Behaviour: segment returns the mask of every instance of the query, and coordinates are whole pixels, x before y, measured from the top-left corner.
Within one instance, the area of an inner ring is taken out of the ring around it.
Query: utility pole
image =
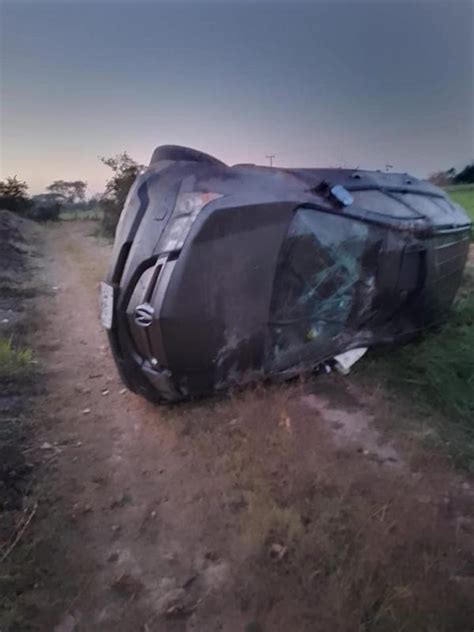
[[[268,158],[270,163],[270,167],[274,166],[273,165],[273,158],[275,158],[275,155],[273,154],[271,155],[266,155],[266,158]]]

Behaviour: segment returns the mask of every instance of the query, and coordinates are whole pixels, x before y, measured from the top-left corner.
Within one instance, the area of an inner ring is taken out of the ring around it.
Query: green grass
[[[474,221],[474,184],[467,184],[465,185],[458,185],[447,187],[446,190],[448,194],[454,201],[462,206],[467,212],[472,220]]]
[[[8,378],[6,379],[23,377],[29,373],[32,365],[33,357],[32,351],[29,349],[16,349],[13,344],[11,338],[0,339],[0,378]]]
[[[426,334],[420,341],[401,347],[390,353],[374,357],[367,367],[369,375],[385,376],[386,385],[397,392],[414,405],[416,412],[422,417],[417,422],[430,429],[429,437],[430,443],[436,444],[448,455],[455,465],[474,472],[474,291],[468,291],[457,303],[449,320],[439,332]]]

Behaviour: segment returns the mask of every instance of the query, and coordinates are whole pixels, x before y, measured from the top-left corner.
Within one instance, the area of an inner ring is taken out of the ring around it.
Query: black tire
[[[186,161],[204,163],[217,166],[225,166],[225,163],[212,156],[198,150],[186,147],[173,145],[164,145],[156,148],[153,153],[151,161],[151,164],[163,160],[182,161]]]

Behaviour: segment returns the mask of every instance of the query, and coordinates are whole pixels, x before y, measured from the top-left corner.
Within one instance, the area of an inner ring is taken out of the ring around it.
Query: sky
[[[98,159],[126,151],[140,163],[147,163],[155,146],[162,144],[181,144],[201,149],[231,164],[245,162],[268,164],[266,156],[273,153],[275,166],[333,166],[392,169],[424,177],[436,170],[462,167],[474,158],[474,3],[469,0],[359,0],[305,1],[236,0],[152,1],[0,0],[0,142],[0,179],[14,174],[28,183],[32,193],[42,192],[54,179],[86,179],[91,194],[102,190],[109,171]]]

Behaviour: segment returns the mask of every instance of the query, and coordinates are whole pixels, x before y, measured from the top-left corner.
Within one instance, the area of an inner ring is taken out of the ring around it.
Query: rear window
[[[415,218],[420,216],[400,200],[396,199],[377,190],[364,190],[362,191],[351,191],[354,201],[354,206],[370,211],[396,218]]]
[[[466,225],[469,221],[463,210],[457,205],[442,197],[413,193],[392,192],[387,193],[377,190],[363,190],[361,191],[351,191],[354,201],[354,206],[363,209],[397,219],[417,219],[424,218],[429,220],[435,225]]]
[[[410,206],[416,211],[436,223],[440,224],[453,222],[456,224],[463,224],[467,223],[467,218],[462,210],[456,205],[441,197],[434,197],[414,194],[412,193],[397,194],[397,197]]]

